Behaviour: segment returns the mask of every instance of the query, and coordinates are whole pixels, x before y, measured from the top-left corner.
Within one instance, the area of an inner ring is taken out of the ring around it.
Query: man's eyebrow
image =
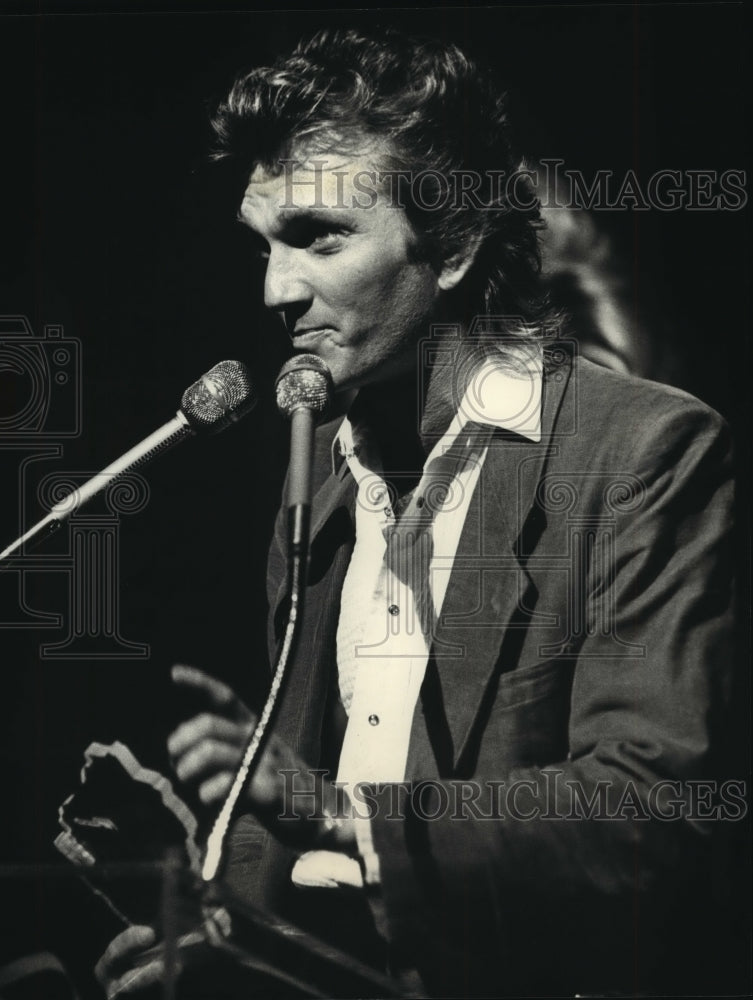
[[[335,223],[340,224],[350,221],[350,213],[344,208],[309,207],[303,208],[282,208],[277,215],[283,225],[305,222],[324,223]]]
[[[340,227],[354,225],[353,213],[345,208],[318,208],[314,207],[300,208],[293,207],[289,208],[281,208],[277,214],[275,230],[283,231],[290,227],[308,223],[319,224],[331,224]],[[257,231],[243,214],[241,205],[236,215],[236,220],[258,235]]]

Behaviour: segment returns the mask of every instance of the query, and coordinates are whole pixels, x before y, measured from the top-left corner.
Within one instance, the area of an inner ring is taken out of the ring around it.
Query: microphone
[[[317,419],[325,413],[330,403],[333,386],[331,374],[326,364],[317,357],[311,354],[294,356],[282,368],[275,383],[276,400],[279,411],[291,420],[291,444],[287,494],[289,541],[288,589],[289,603],[286,622],[267,698],[257,722],[249,737],[233,781],[208,837],[201,875],[205,883],[210,883],[220,875],[225,859],[225,843],[234,813],[243,791],[250,782],[269,734],[288,666],[298,635],[303,607],[304,582],[308,553],[308,538],[311,508],[311,472],[313,452],[313,433]]]
[[[279,411],[291,420],[291,440],[287,495],[290,536],[290,552],[294,553],[307,546],[311,496],[311,475],[314,427],[317,421],[327,410],[330,404],[333,390],[332,377],[326,364],[314,354],[293,356],[282,368],[275,383],[276,401]]]
[[[218,432],[224,429],[250,411],[256,404],[257,398],[246,366],[237,361],[224,361],[219,363],[183,392],[180,407],[174,417],[97,474],[59,501],[46,516],[0,553],[0,564],[18,552],[24,545],[37,543],[57,530],[68,518],[86,503],[101,493],[115,480],[143,465],[154,457],[180,442],[197,434]]]

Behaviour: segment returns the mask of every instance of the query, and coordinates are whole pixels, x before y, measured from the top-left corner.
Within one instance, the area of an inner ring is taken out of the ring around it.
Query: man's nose
[[[299,261],[294,251],[289,248],[274,247],[270,252],[267,264],[264,289],[264,303],[269,309],[278,311],[307,301],[311,296],[311,290],[303,275]]]

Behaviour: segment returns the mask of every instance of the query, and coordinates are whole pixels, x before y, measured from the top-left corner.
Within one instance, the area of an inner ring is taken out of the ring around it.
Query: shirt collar
[[[491,428],[499,428],[516,433],[537,444],[541,439],[543,364],[543,353],[539,347],[511,360],[507,357],[486,357],[471,377],[462,400],[446,432],[433,448],[431,455],[450,448],[464,428],[471,422]],[[332,467],[334,475],[339,473],[345,461],[358,452],[352,423],[347,415],[332,443]]]

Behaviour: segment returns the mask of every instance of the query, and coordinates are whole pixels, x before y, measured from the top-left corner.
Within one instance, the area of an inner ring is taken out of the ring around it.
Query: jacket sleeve
[[[612,603],[614,628],[622,640],[643,646],[643,656],[615,658],[605,636],[590,634],[574,656],[567,758],[497,774],[476,775],[477,780],[504,782],[494,817],[457,809],[458,787],[450,781],[400,787],[397,810],[394,788],[372,789],[372,835],[380,866],[380,891],[397,965],[417,966],[432,995],[469,995],[496,989],[568,988],[576,991],[640,985],[650,962],[643,939],[703,878],[710,822],[723,807],[713,795],[715,720],[724,706],[730,667],[732,475],[729,433],[721,418],[694,400],[674,406],[635,440],[631,464],[646,489],[642,505],[622,521],[606,573],[593,562],[586,577],[589,595]]]

